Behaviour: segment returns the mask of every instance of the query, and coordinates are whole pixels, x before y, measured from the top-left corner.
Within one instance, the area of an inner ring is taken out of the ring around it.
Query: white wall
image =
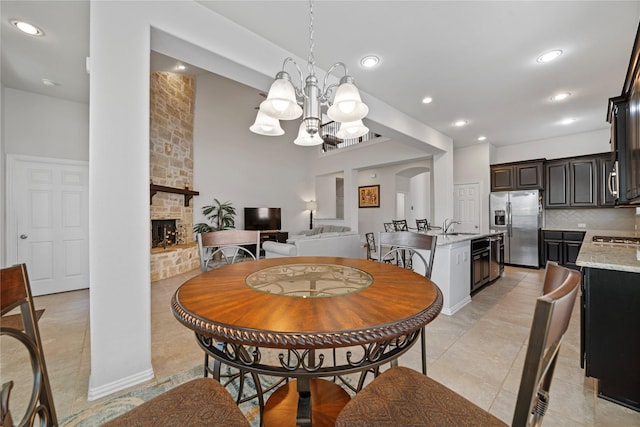
[[[431,195],[433,194],[431,190],[431,171],[421,173],[410,179],[410,190],[407,211],[407,218],[410,226],[415,227],[415,219],[427,219],[431,221],[432,212],[431,211]]]
[[[450,193],[448,198],[443,198],[441,203],[433,203],[433,216],[445,218],[451,215],[452,207],[446,204],[452,202],[453,185],[452,176],[452,156],[442,156],[437,168],[432,160],[432,152],[417,145],[381,138],[376,142],[366,143],[336,152],[323,154],[316,160],[312,172],[317,176],[341,170],[345,173],[345,219],[342,223],[363,234],[370,231],[381,231],[383,222],[395,219],[395,172],[412,166],[414,162],[426,161],[420,165],[427,166],[431,172],[431,180],[438,183],[439,190],[443,195]],[[380,199],[381,208],[358,208],[357,186],[381,184]],[[394,177],[388,177],[386,173],[377,173],[387,166],[394,166]],[[369,178],[371,174],[377,174],[376,178]]]
[[[89,160],[89,106],[86,104],[63,100],[29,92],[7,88],[4,92],[5,109],[3,107],[5,122],[4,130],[6,149],[7,154],[19,154],[63,159],[80,160]]]
[[[483,230],[488,227],[488,222],[490,183],[490,156],[491,146],[487,143],[482,143],[454,150],[454,184],[460,184],[479,183],[479,191],[481,204],[479,208],[480,210],[480,226]]]
[[[490,159],[492,164],[513,162],[515,161],[536,159],[541,158],[552,159],[575,156],[593,154],[611,151],[610,144],[610,129],[602,129],[589,132],[569,135],[561,137],[527,142],[513,145],[497,147],[495,158]]]
[[[214,74],[206,73],[196,77],[194,129],[194,189],[201,194],[194,198],[194,223],[207,221],[201,213],[202,206],[210,205],[215,197],[223,202],[230,201],[237,210],[236,228],[244,228],[244,207],[280,207],[282,211],[282,230],[295,233],[308,228],[308,213],[304,202],[315,198],[315,178],[309,174],[310,159],[317,155],[317,148],[296,146],[292,141],[297,135],[297,122],[282,122],[286,134],[277,138],[254,134],[248,130],[255,119],[256,112],[254,108],[262,99],[257,90]]]
[[[4,85],[0,84],[0,190],[0,194],[3,194],[0,198],[0,242],[7,242],[6,231],[6,219],[7,215],[6,210],[6,203],[5,199],[8,193],[6,190],[6,159],[5,136],[5,101],[4,99],[5,89]],[[0,243],[0,266],[4,267],[7,266],[6,255],[6,249],[5,244]]]
[[[423,159],[416,161],[411,161],[372,168],[365,168],[358,170],[355,187],[380,184],[380,208],[358,208],[358,231],[363,235],[368,232],[375,232],[384,231],[384,222],[390,222],[394,219],[404,219],[396,217],[396,192],[398,185],[409,194],[407,198],[409,205],[414,195],[413,189],[425,192],[420,196],[425,200],[431,201],[433,198],[425,174],[418,174],[423,177],[416,180],[421,182],[413,187],[410,177],[398,176],[403,171],[416,168],[432,170],[432,159]],[[409,226],[415,227],[415,216],[409,217],[409,208],[405,210]],[[353,191],[357,193],[357,188]],[[398,184],[399,180],[403,183]]]
[[[336,182],[337,178],[343,178],[344,174],[340,172],[338,173],[324,175],[316,177],[315,188],[317,206],[317,210],[314,218],[321,223],[326,219],[337,220],[337,212],[336,205],[338,198],[336,190]],[[313,149],[313,154],[317,157],[317,151]],[[344,193],[342,199],[344,203]]]

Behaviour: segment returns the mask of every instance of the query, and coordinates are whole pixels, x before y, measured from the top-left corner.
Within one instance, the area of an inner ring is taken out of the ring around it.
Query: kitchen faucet
[[[446,218],[443,223],[443,234],[446,234],[451,226],[455,224],[461,224],[461,222],[454,219],[450,219]]]

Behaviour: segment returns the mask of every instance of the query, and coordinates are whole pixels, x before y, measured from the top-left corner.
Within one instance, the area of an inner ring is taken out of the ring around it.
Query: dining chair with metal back
[[[203,273],[215,268],[247,260],[254,260],[259,257],[260,249],[260,231],[230,229],[197,234],[197,238],[200,260],[200,266]],[[256,373],[243,370],[233,371],[228,374],[221,374],[221,364],[219,359],[211,358],[205,349],[204,362],[204,376],[206,377],[210,374],[226,387],[237,380],[238,386],[235,400],[239,404],[257,398],[259,403],[260,411],[264,408],[263,395],[267,390],[263,390],[259,377]],[[243,396],[246,375],[250,375],[256,387],[256,393],[249,396]],[[218,348],[222,349],[226,343],[218,342]],[[209,363],[213,359],[213,364]],[[255,248],[255,252],[251,251]]]
[[[437,236],[433,236],[407,231],[389,232],[380,232],[378,239],[378,258],[380,262],[391,257],[396,260],[396,264],[401,267],[410,269],[421,273],[426,277],[430,279],[432,271],[437,241]],[[426,375],[427,368],[426,363],[426,336],[425,327],[420,330],[421,338],[421,355],[422,371]],[[420,261],[416,266],[416,262],[419,260]]]
[[[220,265],[232,264],[238,261],[246,259],[256,259],[260,252],[260,232],[251,230],[241,230],[231,229],[202,233],[198,233],[196,237],[198,245],[201,272],[205,272]],[[255,244],[255,253],[250,250]],[[217,257],[221,261],[216,261]]]
[[[416,219],[416,227],[419,233],[420,232],[424,232],[428,231],[428,223],[427,219]]]
[[[377,377],[350,401],[340,412],[335,425],[341,427],[416,425],[426,426],[434,425],[461,426],[465,425],[506,426],[504,422],[440,383],[414,370],[404,367],[393,367]],[[537,298],[521,378],[511,426],[521,427],[541,424],[549,403],[551,383],[562,339],[568,327],[579,286],[581,273],[560,266],[565,277],[554,289]]]
[[[392,220],[392,222],[394,226],[395,231],[409,231],[409,228],[406,220],[402,219],[404,220]]]
[[[378,250],[375,240],[375,234],[372,232],[368,233],[365,233],[366,242],[367,256],[368,260],[378,261],[378,254],[377,250]],[[382,261],[386,263],[390,263],[394,262],[394,258],[390,255]]]
[[[393,222],[389,223],[384,223],[384,228],[385,232],[392,232],[396,231],[395,227],[393,223]]]
[[[20,414],[22,418],[17,425],[26,425],[57,426],[58,423],[38,323],[38,315],[35,309],[28,276],[25,263],[0,270],[0,328],[2,337],[8,337],[7,341],[3,340],[3,347],[12,348],[16,345],[14,354],[21,354],[23,347],[29,360],[23,361],[30,364],[32,369],[31,384],[30,397],[25,409],[21,408]],[[18,377],[13,378],[9,369],[3,374],[2,397],[0,405],[0,426],[13,426],[13,415],[10,406],[11,392]],[[17,384],[17,389],[27,389],[24,384]],[[14,310],[19,312],[12,314]]]

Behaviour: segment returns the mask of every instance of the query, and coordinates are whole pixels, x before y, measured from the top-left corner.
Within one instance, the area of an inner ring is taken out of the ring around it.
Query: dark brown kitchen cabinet
[[[598,206],[605,207],[615,207],[615,197],[609,190],[609,174],[613,171],[614,165],[614,159],[612,153],[605,153],[597,157],[598,167]]]
[[[597,160],[593,157],[587,157],[569,161],[570,197],[570,205],[573,207],[597,207]]]
[[[545,175],[546,179],[545,192],[545,208],[565,208],[570,206],[569,193],[570,190],[569,181],[568,162],[564,160],[558,161],[548,161],[545,165]]]
[[[542,235],[544,258],[545,261],[552,261],[556,262],[560,265],[575,269],[579,269],[576,262],[582,243],[585,233],[583,232],[547,230],[543,230]]]
[[[614,206],[614,200],[607,188],[608,173],[612,170],[613,164],[610,152],[599,154],[553,160],[545,162],[545,175],[546,179],[544,200],[546,208],[590,208]]]
[[[583,268],[581,304],[581,361],[585,369],[586,376],[597,378],[598,396],[636,410],[640,412],[640,340],[638,334],[640,323],[640,273],[589,268]]]
[[[544,159],[519,162],[491,165],[491,191],[505,191],[534,189],[543,189],[544,183]]]
[[[640,204],[640,27],[636,33],[627,71],[620,95],[609,100],[608,120],[612,125],[612,133],[611,144],[617,167],[616,181],[619,199],[615,203],[619,205]]]

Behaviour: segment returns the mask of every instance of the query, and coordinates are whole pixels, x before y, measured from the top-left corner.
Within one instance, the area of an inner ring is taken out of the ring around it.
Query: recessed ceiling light
[[[41,79],[43,85],[51,87],[55,86],[59,86],[60,84],[56,82],[46,78]]]
[[[479,141],[485,141],[487,139],[486,136],[480,136],[476,139]]]
[[[540,63],[545,63],[550,62],[554,60],[560,56],[564,52],[561,50],[552,50],[552,51],[542,54],[535,60]]]
[[[465,126],[467,123],[467,121],[463,120],[456,120],[458,121],[454,122],[454,126],[459,127]]]
[[[566,118],[560,121],[561,126],[562,125],[568,125],[573,123],[578,119],[572,118]]]
[[[176,69],[181,71],[186,70],[186,66],[182,64],[178,64],[176,67]]]
[[[364,57],[363,57],[360,62],[363,67],[368,68],[372,68],[378,65],[380,61],[379,57],[378,57],[374,55],[369,55]]]
[[[428,104],[432,102],[433,101],[432,97],[426,96],[428,97],[423,98],[422,101],[423,104]]]
[[[551,99],[553,101],[561,101],[566,99],[571,96],[571,93],[567,92],[561,92],[552,96]]]
[[[14,19],[10,21],[16,28],[25,33],[31,35],[39,36],[43,36],[44,32],[39,28],[27,22]]]

